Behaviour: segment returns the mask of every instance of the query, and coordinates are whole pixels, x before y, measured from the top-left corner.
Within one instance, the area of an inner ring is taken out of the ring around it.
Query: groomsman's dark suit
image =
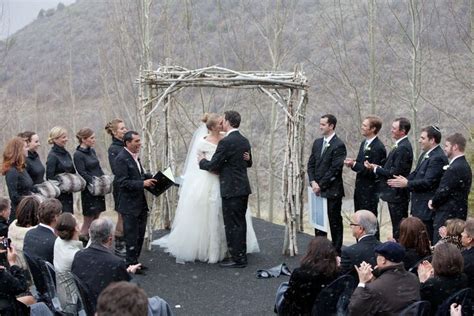
[[[434,229],[436,233],[440,227],[443,226],[446,220],[452,218],[458,218],[466,220],[468,207],[468,197],[472,182],[472,171],[464,155],[455,159],[449,164],[442,177],[439,186],[432,199],[432,204],[435,213],[434,218]],[[437,238],[439,235],[435,234]]]
[[[409,194],[407,188],[392,188],[387,185],[386,180],[393,178],[394,175],[400,175],[407,177],[410,173],[413,160],[413,154],[412,147],[407,137],[405,137],[391,150],[383,167],[377,167],[375,172],[378,176],[382,177],[380,183],[380,198],[387,202],[391,218],[393,229],[393,237],[398,240],[399,234],[399,226],[402,219],[409,216],[408,215]]]
[[[338,253],[340,253],[343,239],[343,228],[341,212],[342,200],[344,196],[344,190],[342,176],[342,171],[346,154],[346,148],[344,143],[335,134],[323,150],[323,146],[324,138],[319,138],[314,141],[308,163],[307,172],[308,172],[309,182],[316,181],[321,189],[321,197],[327,198],[328,218],[331,230],[332,242]],[[328,235],[318,230],[314,230],[316,235]]]
[[[356,161],[355,165],[351,169],[357,173],[356,178],[354,196],[354,207],[355,211],[360,210],[369,210],[377,216],[377,210],[379,198],[379,184],[380,180],[378,176],[364,166],[364,162],[367,161],[370,163],[380,165],[384,165],[387,156],[385,147],[378,137],[375,137],[367,147],[366,145],[366,141],[362,141]]]
[[[127,264],[136,264],[140,255],[142,246],[144,241],[148,211],[147,203],[144,191],[144,180],[152,178],[151,174],[146,174],[138,158],[140,169],[131,154],[124,148],[117,156],[115,162],[115,179],[119,188],[118,200],[119,199],[117,211],[123,216],[124,228],[124,237],[126,244],[126,260]]]
[[[249,141],[237,130],[232,130],[219,142],[211,161],[202,158],[199,164],[201,169],[213,172],[217,172],[219,176],[222,204],[223,216],[227,241],[228,249],[233,261],[238,264],[243,265],[247,265],[247,249],[246,240],[247,226],[245,216],[248,202],[248,198],[251,193],[250,183],[247,174],[247,168],[252,166],[251,153],[251,147]],[[243,158],[245,152],[250,153],[250,160],[246,162]]]
[[[407,189],[411,192],[411,215],[420,218],[426,226],[429,234],[431,241],[433,237],[433,213],[428,206],[428,202],[433,196],[440,182],[443,172],[443,166],[447,164],[448,160],[444,152],[439,145],[438,145],[427,154],[423,152],[420,156],[416,168],[408,177]]]

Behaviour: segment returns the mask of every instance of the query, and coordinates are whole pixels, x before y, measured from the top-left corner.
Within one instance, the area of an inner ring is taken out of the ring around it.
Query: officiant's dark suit
[[[410,123],[406,118],[395,119],[392,125],[392,137],[398,140],[394,147],[390,152],[384,165],[375,169],[375,173],[381,177],[380,186],[380,198],[387,202],[392,223],[392,229],[393,237],[398,240],[399,236],[399,226],[402,219],[408,216],[409,193],[406,188],[392,188],[385,182],[390,179],[395,175],[400,175],[406,177],[410,174],[413,158],[413,152],[411,144],[406,136],[411,128]],[[399,136],[394,137],[395,134]]]
[[[118,207],[117,211],[123,216],[124,228],[124,237],[126,245],[126,260],[127,264],[136,264],[140,255],[144,239],[148,212],[148,208],[144,190],[145,180],[152,178],[151,174],[145,173],[138,157],[136,161],[131,152],[127,150],[130,142],[125,142],[127,134],[132,133],[132,137],[139,136],[132,131],[128,131],[124,137],[125,147],[117,156],[115,162],[115,180],[119,186],[118,201]]]
[[[328,217],[331,234],[332,242],[338,253],[340,253],[343,240],[343,228],[341,212],[342,202],[344,195],[344,190],[342,177],[342,173],[346,152],[345,144],[334,134],[327,144],[325,138],[319,138],[314,141],[308,163],[307,169],[310,186],[314,180],[320,188],[320,196],[328,199],[327,200]],[[333,131],[337,121],[335,117],[331,115],[326,115],[321,118],[320,127],[322,131],[321,122],[327,125],[331,125]],[[327,236],[326,232],[315,229],[315,236]]]
[[[245,215],[247,210],[248,198],[251,193],[250,183],[247,174],[247,168],[252,166],[251,151],[251,147],[249,141],[239,132],[238,128],[240,124],[240,115],[234,111],[227,111],[225,114],[225,124],[230,124],[231,128],[227,131],[227,136],[220,141],[211,160],[201,159],[199,163],[201,169],[218,173],[219,177],[222,202],[223,217],[227,241],[228,249],[233,261],[237,266],[242,267],[247,264],[247,252],[246,237],[247,229]],[[250,153],[250,160],[246,161],[243,158],[245,152]]]

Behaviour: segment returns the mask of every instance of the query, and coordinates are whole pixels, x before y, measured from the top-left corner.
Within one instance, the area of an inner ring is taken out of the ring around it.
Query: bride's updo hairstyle
[[[212,130],[217,124],[219,124],[220,115],[219,115],[215,113],[205,113],[202,118],[201,120],[206,126],[208,130]]]

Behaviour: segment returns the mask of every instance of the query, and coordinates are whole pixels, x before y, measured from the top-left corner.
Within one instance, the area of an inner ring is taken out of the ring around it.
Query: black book
[[[157,172],[153,177],[153,178],[157,180],[157,183],[152,187],[146,189],[151,193],[156,196],[160,195],[167,190],[172,186],[175,185],[175,181],[171,168],[168,167],[166,170]]]

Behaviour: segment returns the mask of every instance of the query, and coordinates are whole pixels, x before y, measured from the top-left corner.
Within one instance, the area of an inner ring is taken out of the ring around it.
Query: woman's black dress
[[[34,152],[28,151],[28,155],[26,159],[26,169],[28,173],[33,181],[34,184],[39,184],[43,182],[44,182],[45,167],[43,165],[41,161],[37,152]]]
[[[33,188],[33,181],[30,176],[26,170],[20,171],[15,167],[12,167],[6,172],[5,177],[11,203],[11,207],[10,222],[16,218],[16,208],[19,203],[24,196],[31,195]]]
[[[124,142],[114,137],[112,137],[112,142],[108,150],[108,158],[112,173],[115,175],[115,159],[119,153],[123,150],[124,146]],[[113,193],[115,208],[115,210],[117,210],[118,202],[118,191],[119,191],[117,182],[114,179],[113,186]]]
[[[48,155],[46,165],[46,178],[49,180],[58,180],[56,175],[63,173],[76,173],[76,172],[71,156],[68,151],[64,148],[54,144]],[[73,194],[64,192],[57,198],[62,204],[63,208],[63,212],[73,213]]]

